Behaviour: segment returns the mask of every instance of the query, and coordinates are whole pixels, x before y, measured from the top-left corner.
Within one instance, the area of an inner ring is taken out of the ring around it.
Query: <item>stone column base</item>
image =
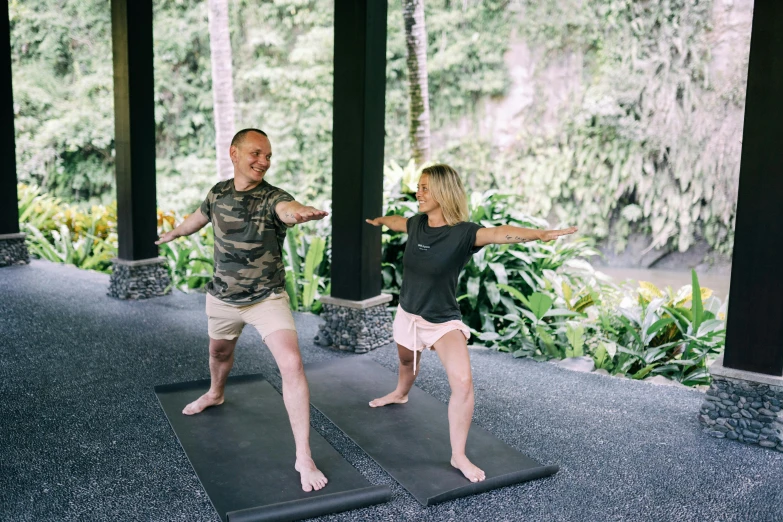
[[[169,288],[170,282],[167,267],[167,259],[162,257],[132,261],[117,258],[113,259],[113,271],[110,278],[109,296],[121,299],[144,299],[168,294],[172,290]]]
[[[723,367],[723,355],[709,367],[713,380],[698,417],[704,432],[714,437],[735,440],[748,444],[753,444],[783,452],[783,413],[780,408],[783,401],[783,376],[773,376]]]
[[[353,301],[325,296],[320,297],[323,306],[321,316],[326,322],[319,326],[319,332],[315,338],[315,342],[322,346],[333,346],[338,349],[358,353],[365,353],[371,350],[393,342],[392,327],[393,321],[391,313],[386,309],[386,304],[392,300],[392,295],[383,294],[361,301]]]
[[[0,267],[15,265],[24,265],[30,263],[29,253],[25,243],[26,233],[15,233],[13,234],[0,234]]]

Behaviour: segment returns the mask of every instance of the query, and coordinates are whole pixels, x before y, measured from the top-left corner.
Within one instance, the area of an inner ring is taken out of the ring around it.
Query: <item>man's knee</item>
[[[211,339],[209,349],[210,357],[222,362],[228,360],[232,356],[236,342],[236,340],[221,340]]]
[[[278,365],[282,378],[294,377],[300,375],[304,375],[303,363],[300,354],[298,353],[287,353],[278,358]]]

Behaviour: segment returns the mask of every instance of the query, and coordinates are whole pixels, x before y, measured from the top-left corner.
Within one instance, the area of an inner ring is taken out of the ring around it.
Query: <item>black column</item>
[[[9,5],[7,0],[2,0],[0,4],[0,155],[3,159],[3,166],[0,172],[0,235],[19,233],[17,186],[17,178],[15,158],[15,136],[12,79],[12,68],[10,38]]]
[[[783,166],[783,3],[778,0],[756,0],[753,16],[736,222],[724,367],[773,375],[783,375],[783,246]]]
[[[380,229],[364,223],[366,218],[379,216],[382,208],[385,103],[386,33],[387,0],[335,0],[334,32],[335,36],[334,60],[332,220],[333,228],[331,297],[353,300],[362,300],[379,295],[382,287]]]
[[[158,257],[156,228],[155,139],[153,66],[153,17],[152,0],[111,0],[114,78],[116,170],[119,258],[125,260],[139,260]]]

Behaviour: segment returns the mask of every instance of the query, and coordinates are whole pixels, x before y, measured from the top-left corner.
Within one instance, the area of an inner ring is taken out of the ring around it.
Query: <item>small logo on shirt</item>
[[[417,245],[420,251],[426,251],[430,249],[432,247],[428,245],[418,244]]]

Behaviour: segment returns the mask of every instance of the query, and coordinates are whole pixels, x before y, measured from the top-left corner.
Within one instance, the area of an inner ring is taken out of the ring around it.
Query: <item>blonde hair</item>
[[[436,164],[422,169],[421,175],[429,175],[429,188],[434,199],[440,205],[444,218],[449,226],[452,226],[469,219],[467,195],[459,175],[453,168],[444,164]]]

